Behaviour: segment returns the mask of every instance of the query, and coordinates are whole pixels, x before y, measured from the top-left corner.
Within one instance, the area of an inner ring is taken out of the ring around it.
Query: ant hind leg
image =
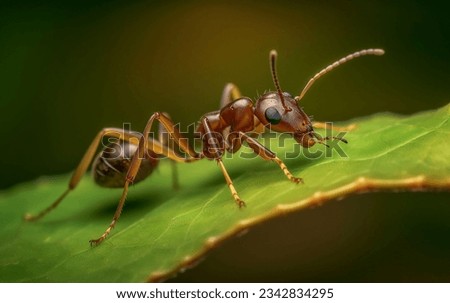
[[[118,138],[118,139],[130,142],[133,139],[139,139],[140,135],[135,133],[124,131],[123,129],[113,128],[104,128],[98,133],[86,151],[82,159],[73,174],[69,182],[68,187],[64,193],[59,197],[49,206],[37,214],[35,215],[25,214],[24,219],[27,221],[36,221],[40,219],[57,207],[68,194],[70,192],[76,187],[87,170],[95,155],[101,140],[104,136]]]
[[[129,185],[132,184],[139,170],[141,162],[146,152],[150,151],[157,154],[166,156],[178,162],[191,162],[201,159],[201,155],[200,155],[188,145],[186,140],[182,137],[177,128],[173,123],[170,118],[163,113],[159,112],[155,112],[149,119],[144,129],[142,136],[140,135],[138,147],[132,158],[125,180],[122,194],[112,220],[105,232],[97,239],[90,240],[91,246],[95,246],[98,245],[105,240],[115,226],[120,217],[128,191]],[[150,132],[156,119],[170,135],[174,141],[188,156],[188,158],[183,158],[177,155],[174,150],[158,141],[149,139]]]

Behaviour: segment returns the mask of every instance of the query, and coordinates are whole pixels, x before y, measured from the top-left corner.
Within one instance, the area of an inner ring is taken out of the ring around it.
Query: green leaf
[[[323,145],[314,146],[309,153],[321,151],[320,156],[313,158],[300,155],[286,159],[285,151],[300,150],[292,139],[285,140],[282,149],[273,140],[270,148],[276,152],[295,176],[303,177],[305,183],[297,185],[288,181],[276,164],[256,158],[244,159],[250,155],[248,147],[224,162],[240,195],[247,202],[247,208],[237,208],[216,163],[206,160],[178,166],[182,188],[176,192],[172,190],[170,165],[164,160],[151,178],[132,187],[120,221],[107,240],[97,247],[90,248],[88,241],[101,235],[111,220],[122,189],[105,189],[95,186],[88,176],[63,202],[57,209],[39,222],[29,223],[21,219],[26,212],[34,213],[48,206],[66,188],[69,176],[43,177],[35,182],[19,185],[0,194],[2,228],[0,230],[0,281],[26,282],[45,281],[97,282],[120,281],[132,282],[164,279],[186,267],[192,266],[209,251],[228,238],[271,218],[356,192],[391,189],[419,190],[434,189],[448,190],[450,186],[450,104],[440,109],[406,117],[384,113],[351,121],[357,127],[345,135],[350,144],[338,143],[346,157],[334,150],[327,156]]]

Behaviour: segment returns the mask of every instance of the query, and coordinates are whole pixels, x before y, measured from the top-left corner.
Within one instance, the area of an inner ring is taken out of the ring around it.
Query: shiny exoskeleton
[[[120,141],[118,142],[108,144],[97,156],[93,162],[92,167],[92,175],[95,182],[102,187],[116,188],[120,188],[124,186],[125,179],[131,163],[131,159],[137,149],[137,146],[124,141]],[[139,170],[134,179],[134,183],[137,183],[143,180],[149,176],[157,166],[159,162],[158,156],[154,154],[151,155],[147,153],[141,162]]]
[[[253,102],[250,98],[242,96],[236,85],[230,83],[226,85],[222,95],[220,110],[205,114],[200,120],[197,131],[202,140],[202,149],[199,153],[188,143],[167,114],[158,111],[151,115],[142,134],[113,128],[106,128],[100,131],[92,142],[72,176],[67,189],[55,202],[35,216],[26,214],[25,220],[34,221],[44,216],[57,206],[71,190],[75,188],[93,160],[99,145],[104,137],[115,138],[119,141],[106,146],[94,161],[92,170],[95,181],[101,186],[110,187],[123,187],[123,192],[112,221],[103,234],[97,239],[90,241],[91,245],[97,245],[104,240],[115,226],[120,216],[130,184],[143,180],[155,169],[161,156],[167,157],[175,162],[191,162],[206,158],[216,161],[222,172],[233,197],[239,207],[246,205],[238,194],[222,161],[222,157],[225,152],[235,153],[245,142],[261,158],[276,162],[289,180],[296,183],[302,182],[301,178],[294,177],[283,162],[271,151],[254,138],[255,134],[260,134],[268,128],[273,131],[291,134],[296,141],[306,148],[318,143],[325,144],[325,140],[336,139],[347,143],[344,138],[328,137],[322,138],[314,130],[311,120],[298,103],[316,80],[339,65],[363,55],[384,55],[383,49],[366,49],[351,54],[328,66],[311,78],[299,96],[294,97],[288,93],[281,90],[276,71],[276,62],[277,54],[275,50],[270,51],[270,66],[276,91],[266,93]],[[150,133],[155,120],[160,123],[158,139],[151,137]],[[182,155],[168,144],[171,139],[185,155]],[[170,139],[163,135],[170,134]]]

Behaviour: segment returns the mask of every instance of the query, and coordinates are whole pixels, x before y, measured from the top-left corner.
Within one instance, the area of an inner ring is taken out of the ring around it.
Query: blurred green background
[[[1,176],[0,188],[6,189],[14,184],[46,175],[65,173],[74,169],[95,134],[104,126],[121,127],[124,122],[131,123],[133,129],[141,131],[153,111],[166,111],[183,127],[197,120],[203,113],[217,109],[223,86],[228,82],[235,82],[245,95],[253,98],[265,91],[273,88],[269,71],[268,50],[275,48],[279,54],[279,75],[282,88],[297,95],[311,76],[329,63],[356,50],[375,47],[384,48],[387,53],[382,57],[366,57],[341,67],[316,83],[302,102],[306,112],[318,120],[339,121],[383,111],[407,114],[439,107],[450,101],[450,20],[446,3],[428,1],[127,1],[1,1],[0,8],[0,113],[2,138]],[[383,211],[369,212],[374,206],[389,212],[390,206],[383,201],[412,201],[404,207],[411,207],[421,214],[427,201],[437,201],[436,217],[441,217],[450,210],[445,202],[449,194],[372,195],[354,197],[335,209],[350,210],[352,203],[378,201],[381,206],[366,205],[362,212],[373,224],[352,225],[353,229],[366,233],[387,234],[392,226],[375,223]],[[276,256],[277,250],[273,244],[262,248],[260,238],[249,236],[244,244],[236,240],[221,251],[234,253],[215,254],[192,274],[191,281],[209,275],[209,279],[230,280],[237,268],[247,268],[235,253],[242,250],[249,256],[268,249],[266,255]],[[423,260],[412,259],[403,268],[413,267],[413,279],[450,280],[450,274],[432,272],[422,275],[423,269],[413,265],[431,259],[436,260],[435,252],[450,254],[448,237],[450,229],[447,215],[438,224],[435,216],[429,215],[430,222],[439,226],[421,237],[431,240],[423,245],[436,248],[418,254]],[[276,279],[273,273],[284,265],[286,273],[277,280],[312,279],[312,276],[296,276],[299,270],[290,259],[279,256],[248,278]],[[282,230],[292,232],[301,228],[296,222],[305,220],[291,215],[289,220],[267,224],[262,234],[272,231],[272,236],[264,237],[265,241],[279,237],[274,226],[284,223]],[[318,270],[323,275],[316,279],[364,280],[357,273],[360,265],[355,263],[353,268],[337,276]],[[309,241],[292,244],[292,255],[301,258]],[[318,221],[324,223],[333,219],[335,213],[319,210]],[[357,244],[368,248],[387,249],[376,240]],[[391,265],[383,263],[378,280],[387,279]],[[340,262],[330,250],[326,264]],[[228,274],[207,269],[228,268]],[[325,232],[318,230],[319,238],[328,239]],[[449,256],[441,262],[450,269]],[[286,243],[296,243],[286,235]],[[340,246],[342,255],[349,248]],[[399,227],[408,224],[400,220]],[[374,264],[383,258],[369,261]]]

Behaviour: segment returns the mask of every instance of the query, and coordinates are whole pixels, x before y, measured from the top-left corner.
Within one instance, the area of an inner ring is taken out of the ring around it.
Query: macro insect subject
[[[238,194],[221,159],[225,152],[234,153],[239,150],[244,141],[261,158],[275,162],[291,182],[299,183],[303,180],[292,175],[284,163],[271,151],[254,138],[253,134],[261,134],[267,129],[292,135],[296,142],[307,148],[317,143],[326,145],[325,141],[335,139],[347,143],[345,139],[337,137],[321,137],[314,130],[311,120],[298,104],[317,79],[343,63],[364,55],[384,55],[384,49],[365,49],[351,54],[326,67],[309,80],[299,96],[294,97],[288,93],[281,90],[276,69],[277,52],[273,49],[270,53],[270,67],[273,81],[276,91],[271,91],[261,96],[254,102],[250,98],[242,96],[237,86],[231,83],[225,86],[221,99],[220,110],[203,115],[196,131],[202,138],[202,152],[197,152],[180,133],[178,129],[166,113],[156,112],[150,117],[142,134],[115,128],[104,128],[96,136],[88,148],[70,180],[66,191],[48,207],[36,215],[26,214],[24,220],[35,221],[43,217],[58,206],[70,191],[74,190],[92,162],[92,173],[96,183],[104,187],[122,187],[123,191],[111,223],[98,239],[90,240],[91,245],[98,245],[107,237],[115,226],[121,214],[130,184],[139,182],[149,176],[158,164],[160,157],[166,157],[175,162],[188,163],[206,158],[216,161],[223,174],[230,191],[237,205],[242,208],[245,204]],[[104,137],[115,138],[121,142],[119,146],[108,145],[94,158],[98,148]],[[159,122],[159,138],[150,137],[150,132],[155,121]],[[184,155],[169,145],[169,141],[176,144]]]

